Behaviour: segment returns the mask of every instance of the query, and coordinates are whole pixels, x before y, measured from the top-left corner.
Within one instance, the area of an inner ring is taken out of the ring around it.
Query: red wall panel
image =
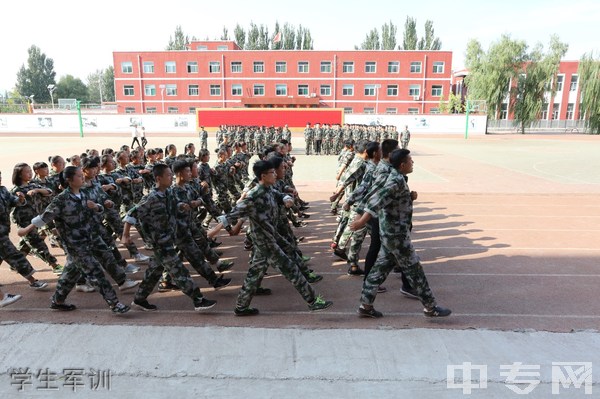
[[[316,123],[338,124],[342,125],[344,114],[343,109],[284,109],[261,109],[245,108],[239,109],[200,108],[196,110],[197,114],[196,125],[197,130],[201,127],[210,128],[216,128],[223,124],[228,125],[272,126],[281,127],[287,124],[291,128],[298,128],[305,127],[308,122],[312,125]]]

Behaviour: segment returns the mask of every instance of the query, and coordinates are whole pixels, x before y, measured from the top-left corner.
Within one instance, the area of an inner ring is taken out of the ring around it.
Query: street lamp
[[[380,83],[375,85],[376,91],[376,105],[375,114],[378,114],[378,104],[379,90],[381,87]]]
[[[158,86],[161,90],[161,97],[162,107],[162,111],[163,115],[165,113],[164,106],[164,91],[166,86],[163,84],[162,84]]]
[[[53,93],[56,89],[56,85],[52,84],[49,84],[47,87],[49,91],[51,98],[52,105],[52,109],[54,110]]]

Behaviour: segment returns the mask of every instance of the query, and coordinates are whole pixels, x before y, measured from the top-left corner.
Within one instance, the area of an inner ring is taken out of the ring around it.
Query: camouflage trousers
[[[111,284],[107,279],[102,269],[102,265],[93,253],[92,248],[79,248],[72,251],[67,250],[67,261],[62,274],[58,280],[55,292],[53,296],[54,301],[61,303],[64,302],[71,291],[82,275],[84,275],[89,283],[99,292],[107,303],[111,306],[118,302],[117,295]]]
[[[105,214],[105,225],[107,232],[111,237],[111,242],[112,240],[114,244],[114,238],[112,237],[112,233],[116,234],[120,238],[123,234],[124,225],[116,206],[112,208],[108,208]],[[132,243],[126,245],[126,247],[131,256],[136,256],[139,252],[136,246]],[[108,242],[106,243],[113,244]]]
[[[429,286],[423,268],[408,236],[402,243],[395,242],[391,243],[389,239],[382,237],[382,244],[375,264],[365,278],[362,289],[361,300],[361,304],[373,305],[376,297],[378,288],[386,279],[395,266],[399,266],[403,274],[417,294],[425,307],[431,307],[436,305],[435,299]]]
[[[332,240],[334,242],[339,244],[340,238],[341,238],[343,233],[346,229],[349,223],[351,222],[350,215],[351,212],[349,211],[342,210],[339,215],[339,220],[337,228]],[[340,246],[341,250],[345,248]]]
[[[44,241],[37,232],[33,231],[20,239],[18,246],[18,250],[26,254],[32,253],[33,254],[48,264],[53,265],[57,264],[57,259],[52,255],[51,255],[47,246]]]
[[[307,303],[312,303],[316,297],[315,291],[300,270],[296,262],[289,258],[276,243],[267,243],[260,241],[257,242],[255,236],[253,236],[254,244],[254,254],[246,277],[238,295],[236,306],[239,309],[244,309],[249,307],[252,299],[268,267],[271,266],[280,272],[296,289]]]
[[[176,243],[176,246],[182,255],[187,259],[190,264],[201,276],[207,280],[210,285],[213,285],[217,279],[217,275],[208,263],[203,252],[194,240],[190,237]]]
[[[408,147],[409,141],[410,140],[402,140],[401,143],[401,147],[402,149],[406,149]]]
[[[7,262],[11,270],[15,271],[26,278],[34,274],[35,271],[23,253],[19,252],[7,235],[0,237],[0,262],[5,261]]]
[[[305,142],[305,154],[307,155],[311,155],[312,151],[313,144],[313,140],[309,139],[306,139]]]
[[[357,217],[358,215],[353,206],[348,217],[349,222],[344,229],[344,230],[338,241],[338,249],[347,250],[348,264],[351,265],[358,265],[360,253],[364,239],[369,231],[369,227],[368,223],[365,227],[355,231],[350,230],[349,223]]]
[[[163,271],[167,271],[173,279],[173,283],[179,287],[183,293],[196,302],[202,299],[202,295],[199,288],[195,284],[188,271],[179,257],[177,251],[173,245],[163,246],[154,245],[154,257],[150,261],[142,282],[139,287],[135,295],[135,300],[143,301],[149,296],[161,277]]]
[[[203,149],[203,150],[208,148],[207,141],[207,139],[201,139],[201,149]]]

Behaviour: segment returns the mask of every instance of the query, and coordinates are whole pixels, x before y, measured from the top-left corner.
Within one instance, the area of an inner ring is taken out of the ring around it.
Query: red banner
[[[202,108],[196,110],[197,114],[197,122],[196,127],[199,131],[199,127],[212,128],[216,128],[222,125],[270,126],[282,127],[287,124],[289,128],[304,128],[308,122],[312,125],[317,123],[324,124],[343,124],[344,116],[344,111],[340,108],[324,108],[320,109],[302,108],[295,109],[285,108],[264,109],[250,108]]]

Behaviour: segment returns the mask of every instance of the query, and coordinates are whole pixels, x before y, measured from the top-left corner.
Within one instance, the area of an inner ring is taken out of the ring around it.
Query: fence
[[[525,126],[525,132],[533,133],[537,132],[572,133],[585,133],[587,132],[585,120],[537,120]],[[493,120],[489,119],[487,123],[487,133],[513,132],[520,133],[521,131],[521,127],[516,120]]]

